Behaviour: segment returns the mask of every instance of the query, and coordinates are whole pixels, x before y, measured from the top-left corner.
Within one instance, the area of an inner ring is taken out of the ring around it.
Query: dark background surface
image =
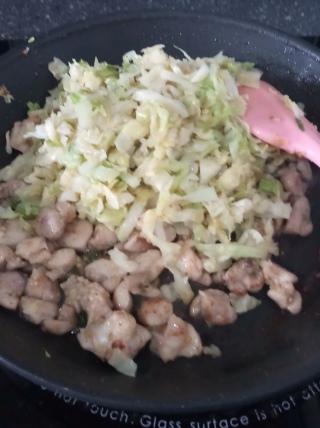
[[[272,26],[291,34],[306,36],[320,36],[320,0],[221,0],[81,0],[9,0],[0,0],[0,40],[10,39],[14,40],[23,39],[45,33],[54,28],[77,21],[84,20],[107,14],[125,11],[148,10],[180,10],[201,13],[222,14],[234,18],[251,20]]]

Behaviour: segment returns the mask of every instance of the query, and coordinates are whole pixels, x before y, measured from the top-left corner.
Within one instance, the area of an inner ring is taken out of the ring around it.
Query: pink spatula
[[[317,130],[316,126],[307,120],[304,116],[297,118],[292,110],[285,104],[283,95],[272,86],[265,82],[261,81],[259,88],[254,88],[243,86],[239,87],[239,94],[247,96],[247,110],[242,119],[247,122],[249,126],[251,134],[257,137],[267,143],[275,146],[287,152],[295,154],[300,157],[305,157],[320,167],[320,134]]]

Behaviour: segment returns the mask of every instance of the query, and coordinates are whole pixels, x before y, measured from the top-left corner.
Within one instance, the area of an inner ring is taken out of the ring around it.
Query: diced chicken
[[[201,260],[192,249],[188,248],[182,249],[182,251],[176,263],[177,268],[182,274],[195,281],[199,280],[203,273],[203,265]]]
[[[75,310],[71,305],[63,304],[59,311],[57,319],[45,319],[42,325],[42,329],[50,333],[58,335],[62,335],[71,331],[76,328],[77,320]]]
[[[61,298],[61,292],[58,283],[48,278],[46,274],[47,273],[46,269],[42,266],[34,268],[31,275],[28,280],[25,292],[27,296],[33,297],[47,301],[58,303]]]
[[[48,247],[46,240],[42,237],[33,237],[25,240],[19,243],[16,248],[16,255],[21,257],[22,259],[27,260],[31,264],[45,264],[51,258],[51,254]]]
[[[309,182],[312,178],[313,174],[312,173],[310,162],[307,159],[301,158],[297,161],[296,167],[299,172],[301,176],[304,181]]]
[[[42,300],[34,297],[23,296],[20,300],[19,307],[21,313],[25,319],[32,323],[37,324],[41,324],[44,320],[49,319],[54,319],[58,314],[58,307],[56,303]]]
[[[180,356],[191,357],[202,354],[202,345],[200,337],[192,325],[187,323],[180,318],[173,314],[169,319],[168,324],[157,328],[152,332],[152,336],[150,346],[151,351],[160,357],[165,362],[172,360]]]
[[[107,250],[113,248],[114,246],[118,241],[117,235],[111,230],[106,226],[103,224],[97,224],[94,229],[93,235],[90,239],[88,243],[88,247],[91,249],[103,250]]]
[[[313,229],[313,225],[310,218],[310,205],[308,199],[305,197],[300,197],[293,203],[292,210],[290,216],[283,229],[283,233],[290,234],[296,234],[302,236],[306,236],[310,234]]]
[[[11,220],[5,220],[0,222],[0,245],[6,245],[11,247],[15,247],[19,243],[30,237],[30,232],[24,229],[23,228],[20,223],[16,218]]]
[[[27,277],[19,272],[14,271],[10,272],[6,272],[0,273],[0,305],[8,309],[14,310],[17,308],[20,298],[24,291],[26,285]]]
[[[65,222],[58,210],[52,207],[45,207],[41,209],[41,210],[34,223],[35,231],[38,236],[42,236],[50,240],[56,240],[62,237],[64,230],[65,226]]]
[[[16,180],[14,179],[7,182],[4,182],[0,183],[0,199],[12,197],[16,195],[17,190],[21,189],[21,188],[26,186],[25,182],[21,180]]]
[[[248,291],[255,292],[261,290],[264,284],[264,277],[260,266],[257,260],[248,258],[244,258],[239,260],[232,265],[225,273],[223,277],[225,283],[230,291],[238,295],[245,295]]]
[[[267,294],[273,300],[283,309],[285,309],[294,314],[300,312],[302,304],[301,294],[295,289],[293,284],[298,281],[297,276],[269,260],[265,261],[261,261],[261,264],[266,283],[270,288]]]
[[[46,265],[49,270],[46,275],[52,280],[55,280],[63,277],[75,266],[77,259],[75,250],[68,248],[64,248],[56,251],[49,260]]]
[[[80,332],[77,336],[81,346],[85,349],[92,352],[103,360],[107,360],[111,357],[113,349],[118,348],[125,352],[126,345],[135,333],[137,324],[134,317],[123,310],[109,312],[107,316],[93,323],[88,324],[86,328],[80,330]]]
[[[126,273],[120,268],[112,261],[108,259],[102,258],[88,264],[85,268],[85,277],[91,281],[97,282],[103,286],[108,292],[113,292],[120,283],[122,278]]]
[[[149,243],[141,234],[137,232],[133,232],[131,236],[129,238],[124,244],[123,249],[125,251],[132,252],[143,253],[153,248],[152,244]]]
[[[233,307],[231,306],[228,294],[216,289],[210,289],[203,291],[199,291],[199,294],[195,297],[190,306],[190,314],[193,318],[199,316],[204,319],[208,326],[217,325],[224,325],[233,323],[237,319],[237,315]]]
[[[66,202],[60,202],[56,203],[55,208],[60,214],[62,217],[65,223],[71,223],[76,217],[76,207],[72,204],[68,202],[64,201]]]
[[[212,284],[212,280],[211,275],[207,272],[204,271],[201,276],[198,280],[198,283],[205,286],[210,286]]]
[[[131,358],[134,358],[142,348],[144,348],[147,343],[151,338],[151,334],[148,329],[138,324],[137,323],[136,328],[134,333],[131,337],[125,344],[124,352]]]
[[[285,168],[281,170],[280,175],[280,180],[285,191],[289,192],[292,196],[298,197],[303,196],[306,190],[307,185],[303,182],[299,173],[296,169]]]
[[[2,245],[0,245],[0,269],[1,271],[6,270],[14,270],[25,267],[26,266],[26,262],[16,255],[12,249],[8,246]]]
[[[151,327],[156,327],[167,324],[170,317],[173,313],[173,307],[172,303],[161,297],[157,297],[155,298],[148,299],[142,302],[138,310],[138,318],[141,323],[146,326]]]
[[[225,285],[224,277],[225,271],[223,270],[219,270],[221,271],[216,272],[211,275],[212,283],[216,285]]]
[[[62,247],[71,248],[77,251],[84,251],[86,248],[93,231],[93,226],[88,220],[77,219],[66,225],[64,233],[59,242]]]
[[[111,306],[112,306],[109,293],[101,286],[95,282],[91,282],[82,277],[72,275],[65,282],[60,285],[64,292],[65,296],[65,303],[74,307],[77,313],[80,313],[82,310],[86,312],[88,317],[88,324],[93,323],[101,318],[105,318],[111,311]]]
[[[130,259],[137,263],[138,266],[134,273],[147,273],[149,281],[153,281],[160,275],[164,268],[164,265],[162,255],[160,251],[155,249],[151,249],[143,253],[137,254],[133,253],[130,257]]]
[[[35,125],[40,124],[41,120],[38,116],[33,116],[22,121],[18,121],[14,124],[13,128],[10,133],[9,140],[11,147],[23,153],[27,152],[31,148],[33,144],[32,138],[26,138],[25,136],[26,134],[35,130]]]
[[[114,307],[118,309],[123,309],[130,312],[133,306],[132,295],[140,295],[149,298],[159,297],[162,295],[160,290],[154,283],[150,283],[149,278],[147,274],[139,273],[129,275],[125,276],[120,284],[114,291],[113,295],[113,299]]]

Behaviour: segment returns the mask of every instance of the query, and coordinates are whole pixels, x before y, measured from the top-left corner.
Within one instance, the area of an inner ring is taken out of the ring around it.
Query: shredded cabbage
[[[232,260],[244,257],[265,258],[278,251],[273,239],[273,219],[290,217],[291,205],[283,201],[280,183],[269,175],[267,165],[275,163],[279,166],[290,156],[250,136],[248,125],[240,119],[246,107],[245,99],[238,94],[238,86],[243,83],[254,87],[258,85],[261,74],[251,63],[241,63],[220,53],[212,58],[176,59],[166,54],[161,45],[143,49],[141,56],[133,51],[125,54],[120,67],[96,60],[92,66],[84,61],[73,61],[67,65],[56,58],[48,67],[60,84],[51,92],[43,108],[33,103],[28,104],[31,110],[35,108],[43,122],[25,136],[36,141],[33,150],[21,155],[8,166],[0,171],[0,179],[6,181],[15,178],[23,179],[29,186],[21,190],[22,205],[16,204],[19,214],[34,215],[39,207],[61,201],[68,201],[75,204],[80,217],[105,224],[117,233],[119,240],[123,242],[128,238],[139,220],[144,237],[162,251],[164,262],[174,275],[174,292],[187,303],[194,296],[187,279],[173,267],[181,252],[181,243],[167,241],[156,233],[157,225],[167,223],[190,232],[188,244],[206,257],[202,263],[208,272],[215,272],[230,265]],[[128,272],[134,271],[134,266],[124,259],[125,255],[113,250],[110,255],[115,262],[124,263]],[[17,215],[13,207],[0,212],[2,218]],[[255,226],[257,219],[260,223],[259,228]]]

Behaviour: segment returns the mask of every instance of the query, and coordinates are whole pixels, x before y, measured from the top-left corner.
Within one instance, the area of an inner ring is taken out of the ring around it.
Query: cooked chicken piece
[[[130,358],[134,358],[142,348],[144,348],[147,343],[151,338],[151,334],[148,329],[138,324],[137,323],[136,328],[134,333],[131,337],[125,344],[125,348],[123,350]]]
[[[167,324],[170,317],[173,313],[173,307],[172,303],[161,297],[157,297],[148,299],[142,302],[139,308],[137,313],[139,321],[144,325],[150,327],[156,327]]]
[[[75,329],[77,324],[77,320],[75,310],[71,305],[63,304],[59,311],[57,319],[45,319],[42,325],[43,330],[53,334],[60,335],[67,333]]]
[[[309,182],[312,178],[313,174],[312,173],[310,162],[306,159],[300,158],[297,162],[296,167],[299,172],[301,176],[304,181]]]
[[[17,308],[20,298],[24,291],[26,285],[27,277],[19,272],[13,271],[11,272],[6,272],[0,273],[0,305],[8,309],[14,310]]]
[[[88,264],[85,268],[85,277],[91,281],[97,282],[103,286],[108,292],[113,292],[120,283],[122,278],[126,273],[120,268],[112,261],[108,259],[102,258]]]
[[[60,245],[67,248],[72,248],[77,251],[84,251],[86,248],[93,231],[93,227],[91,223],[86,220],[77,219],[70,223],[67,224],[63,235],[59,241]]]
[[[223,277],[225,283],[230,291],[238,295],[242,295],[247,294],[248,291],[252,292],[256,292],[262,289],[264,282],[264,277],[260,265],[256,259],[245,258],[239,260],[232,265],[225,273]]]
[[[91,249],[103,250],[107,250],[113,248],[114,246],[118,241],[117,235],[111,230],[106,226],[103,224],[97,224],[95,227],[93,234],[88,243],[88,247]]]
[[[34,116],[21,121],[16,121],[10,133],[9,140],[11,147],[23,153],[27,152],[31,148],[33,144],[33,138],[25,138],[26,134],[35,130],[35,125],[40,124],[41,120],[38,116]]]
[[[45,264],[51,258],[51,254],[48,247],[46,240],[42,237],[33,237],[24,240],[17,245],[16,250],[16,255],[21,257],[22,259],[27,260],[31,264]]]
[[[26,266],[26,262],[21,259],[22,258],[16,256],[14,252],[9,246],[1,245],[0,246],[0,269],[1,271],[8,270],[14,270],[25,267]]]
[[[192,249],[188,248],[183,248],[181,253],[176,263],[177,268],[182,274],[195,281],[199,280],[203,273],[203,265],[201,260]]]
[[[14,179],[7,182],[4,182],[0,183],[0,199],[12,197],[16,195],[17,190],[21,189],[21,188],[26,186],[25,182],[21,180],[16,180]]]
[[[119,286],[115,290],[113,294],[113,301],[115,308],[119,309],[123,309],[130,312],[133,306],[132,295],[139,295],[150,298],[158,297],[162,296],[160,289],[153,283],[155,282],[150,283],[149,279],[148,274],[138,273],[125,276]]]
[[[76,253],[73,249],[67,248],[57,250],[46,264],[49,271],[47,271],[47,275],[51,280],[55,280],[59,278],[63,277],[75,266],[77,259]]]
[[[35,324],[41,324],[44,320],[49,319],[54,319],[58,314],[58,307],[56,303],[42,300],[34,297],[23,296],[20,300],[19,307],[21,313],[26,320]]]
[[[130,255],[130,259],[137,263],[138,266],[134,273],[147,273],[149,281],[153,281],[160,275],[164,268],[164,265],[162,255],[160,251],[156,249],[151,249],[143,253],[135,254]]]
[[[212,283],[212,279],[209,273],[204,271],[201,276],[201,277],[196,281],[202,285],[206,286],[210,286]]]
[[[20,223],[18,219],[4,220],[0,221],[0,245],[6,245],[14,248],[17,244],[26,239],[30,237],[30,232],[24,229],[23,228]]]
[[[122,310],[111,311],[104,317],[93,323],[89,323],[86,328],[80,330],[80,332],[77,336],[81,346],[85,349],[92,352],[103,360],[107,360],[111,357],[113,349],[118,348],[125,352],[126,346],[135,333],[137,324],[135,318],[128,313]]]
[[[35,231],[38,236],[42,236],[50,240],[56,240],[62,237],[64,230],[65,226],[65,222],[58,210],[52,207],[45,207],[41,209],[41,210],[34,223]]]
[[[35,268],[34,267],[31,275],[28,280],[25,292],[27,296],[33,297],[47,301],[58,303],[61,298],[61,293],[60,288],[57,282],[50,279],[46,276],[47,270],[42,266],[39,267]]]
[[[143,253],[153,248],[152,244],[149,243],[141,234],[137,232],[133,232],[127,241],[124,243],[123,248],[124,251],[140,253]]]
[[[68,202],[58,202],[57,204],[56,202],[55,208],[60,214],[62,217],[65,223],[71,223],[76,217],[76,207],[72,204]]]
[[[280,180],[285,191],[289,192],[292,196],[298,197],[303,196],[306,190],[306,183],[303,182],[299,173],[296,169],[285,168],[281,170],[280,175]]]
[[[269,260],[260,261],[262,268],[266,283],[270,288],[267,294],[273,300],[283,309],[285,309],[294,314],[300,312],[302,304],[301,294],[295,289],[293,284],[298,281],[297,276]]]
[[[191,357],[202,354],[202,345],[200,337],[192,325],[187,323],[180,318],[173,314],[169,319],[168,324],[157,328],[153,331],[150,346],[150,350],[161,358],[165,362],[172,360],[180,356]]]
[[[84,278],[79,276],[72,275],[65,282],[60,285],[65,294],[65,304],[67,304],[74,307],[77,313],[79,313],[83,310],[87,313],[88,319],[88,325],[98,320],[107,316],[111,311],[112,304],[110,300],[110,294],[101,286],[95,282],[91,282]]]
[[[292,210],[290,216],[283,229],[283,233],[290,234],[296,234],[302,236],[306,236],[310,234],[313,229],[313,225],[310,218],[310,205],[308,199],[305,197],[300,197],[293,203]]]
[[[212,283],[216,285],[225,285],[224,277],[225,271],[223,270],[216,272],[211,275]]]
[[[208,326],[217,325],[224,325],[233,323],[237,319],[237,315],[233,307],[231,306],[228,294],[216,289],[210,289],[203,291],[199,291],[199,294],[195,297],[190,306],[190,316],[195,317],[199,316],[204,319]]]

